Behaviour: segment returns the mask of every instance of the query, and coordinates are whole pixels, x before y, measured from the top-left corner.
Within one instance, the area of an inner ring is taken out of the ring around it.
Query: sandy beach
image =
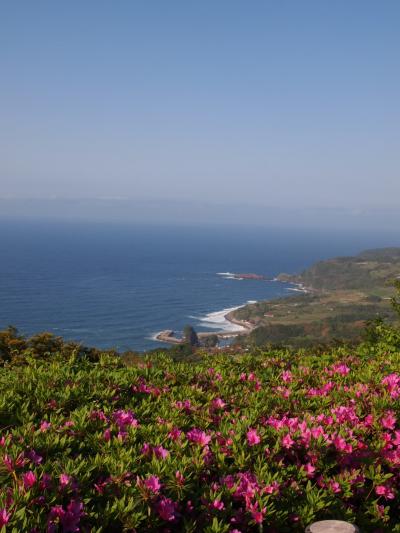
[[[203,339],[212,335],[216,335],[220,339],[226,339],[235,337],[240,334],[245,335],[249,334],[254,328],[253,324],[234,318],[233,314],[235,310],[244,306],[238,306],[228,310],[224,310],[224,312],[219,312],[211,313],[206,316],[222,317],[225,322],[229,322],[232,326],[229,330],[225,329],[217,330],[212,330],[198,333],[198,338]],[[181,337],[177,337],[173,330],[163,330],[155,335],[155,339],[161,342],[166,342],[172,344],[181,344],[185,342]],[[214,323],[222,322],[223,321],[215,320]],[[207,322],[206,318],[203,322]]]

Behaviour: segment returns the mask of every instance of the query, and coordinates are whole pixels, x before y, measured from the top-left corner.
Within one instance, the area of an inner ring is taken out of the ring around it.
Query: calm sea
[[[231,327],[223,319],[223,311],[253,301],[288,295],[287,286],[274,282],[230,279],[229,272],[255,272],[272,278],[281,272],[299,272],[317,260],[339,255],[352,255],[366,248],[400,245],[400,237],[386,234],[324,232],[316,230],[241,228],[190,228],[135,226],[125,225],[1,220],[0,228],[0,328],[13,324],[22,332],[28,334],[46,330],[70,339],[105,348],[145,350],[163,345],[154,340],[154,335],[162,329],[172,329],[179,332],[187,324],[191,324],[199,331]]]

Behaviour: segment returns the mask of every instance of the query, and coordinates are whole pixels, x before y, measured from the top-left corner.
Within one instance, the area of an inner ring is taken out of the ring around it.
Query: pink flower
[[[14,466],[12,458],[8,455],[6,454],[3,458],[3,462],[9,472],[12,472],[14,468]]]
[[[350,372],[350,368],[346,365],[342,363],[338,363],[338,364],[332,366],[332,369],[334,373],[341,375],[346,375]]]
[[[122,442],[126,439],[128,435],[126,431],[119,431],[117,435],[117,439]]]
[[[386,386],[390,393],[394,392],[396,398],[398,395],[398,391],[400,384],[400,375],[395,373],[392,373],[382,379],[381,383]]]
[[[61,505],[56,505],[56,506],[51,507],[49,516],[50,520],[54,520],[56,518],[60,518],[66,513]]]
[[[138,426],[138,422],[131,410],[126,411],[122,410],[119,410],[113,413],[113,417],[120,431],[126,431],[126,428],[130,426],[131,427],[136,427]]]
[[[289,434],[286,434],[282,439],[282,446],[287,449],[290,449],[293,445],[295,441],[291,438]]]
[[[223,502],[218,498],[215,498],[211,504],[211,508],[221,511],[225,508],[225,506]]]
[[[190,400],[185,400],[183,401],[177,401],[175,404],[175,405],[178,409],[183,410],[188,414],[190,414],[192,409],[191,403]]]
[[[60,477],[60,487],[64,488],[70,485],[72,479],[71,476],[70,476],[66,474],[61,474]]]
[[[292,375],[291,371],[287,370],[289,371],[283,371],[282,374],[282,379],[285,383],[289,383],[293,381]]]
[[[386,498],[387,499],[393,499],[395,498],[395,494],[394,493],[389,487],[383,485],[379,485],[375,487],[375,491],[378,496],[382,496]]]
[[[167,450],[161,446],[157,446],[153,448],[153,452],[155,456],[159,459],[166,459],[169,455],[169,454],[168,450]]]
[[[334,493],[339,493],[341,492],[341,488],[339,483],[335,481],[332,481],[330,485],[331,488]]]
[[[143,482],[147,489],[148,489],[155,494],[159,493],[161,486],[159,478],[153,475],[149,477]]]
[[[250,504],[248,505],[248,509],[251,513],[252,517],[256,524],[262,524],[264,519],[264,515],[266,514],[266,507],[260,510],[258,510],[258,504],[256,501],[254,504]]]
[[[400,375],[395,373],[393,373],[384,377],[381,382],[389,386],[393,386],[399,384],[400,384]]]
[[[94,487],[97,492],[102,495],[103,494],[105,493],[105,490],[109,484],[111,480],[110,478],[106,479],[101,479],[96,483],[94,483]]]
[[[181,471],[176,471],[175,476],[176,479],[179,485],[183,485],[185,480],[184,476],[179,472]]]
[[[43,457],[38,454],[37,454],[35,450],[30,450],[29,452],[25,453],[26,458],[27,458],[33,463],[37,465],[38,465],[42,462],[43,458]]]
[[[253,446],[259,444],[261,441],[261,439],[257,432],[257,430],[255,429],[250,428],[247,433],[247,441],[249,446]]]
[[[51,423],[50,423],[46,421],[42,421],[40,425],[40,431],[43,432],[47,431],[51,426]]]
[[[279,386],[274,389],[275,390],[284,398],[289,398],[292,392],[289,388],[280,386]]]
[[[212,407],[215,409],[223,409],[226,405],[226,403],[220,398],[215,398],[212,402]]]
[[[303,467],[308,477],[313,477],[315,472],[315,467],[310,463],[305,464],[307,465],[303,465]]]
[[[107,418],[104,412],[100,410],[93,410],[89,415],[90,419],[93,420],[99,420],[105,422],[107,421]]]
[[[182,432],[181,430],[175,427],[169,432],[168,436],[174,441],[178,440]]]
[[[400,395],[400,375],[395,373],[392,373],[382,379],[382,384],[385,385],[390,395],[393,399],[397,399]]]
[[[338,435],[332,440],[333,444],[338,451],[342,451],[347,453],[351,453],[352,451],[352,446],[346,442],[344,438]]]
[[[199,429],[195,428],[191,430],[186,434],[187,439],[191,442],[198,444],[203,447],[207,446],[211,440],[211,436],[208,435],[203,431]]]
[[[111,437],[111,431],[108,427],[104,432],[103,434],[103,438],[106,442],[110,441]]]
[[[364,425],[367,427],[371,427],[374,421],[374,417],[370,414],[364,418]]]
[[[11,516],[11,514],[7,512],[8,511],[4,508],[2,509],[0,509],[0,529],[8,523]]]
[[[396,430],[395,433],[395,438],[393,440],[393,444],[397,446],[400,446],[400,430]]]
[[[29,471],[23,475],[23,482],[25,489],[29,490],[31,488],[34,486],[37,480],[36,476],[33,471]]]
[[[257,379],[255,383],[255,390],[257,391],[261,390],[262,386],[261,387],[261,382]]]
[[[381,424],[383,428],[387,429],[392,430],[395,428],[396,418],[394,415],[393,411],[388,411],[386,415],[387,416],[382,417],[381,420]]]
[[[51,486],[51,477],[49,474],[45,473],[44,473],[40,482],[40,486],[41,490],[46,490],[50,488]]]
[[[80,531],[79,525],[81,517],[83,516],[83,505],[80,501],[76,500],[71,500],[67,507],[67,511],[62,514],[61,519],[61,523],[63,528],[63,532],[70,532],[72,533]]]
[[[225,476],[222,481],[228,489],[235,489],[234,498],[238,499],[242,499],[246,501],[250,501],[256,494],[260,492],[260,487],[258,483],[255,475],[250,472],[245,472],[236,474],[236,476],[230,475]]]
[[[177,506],[175,502],[169,498],[161,497],[159,501],[157,502],[156,506],[156,510],[160,517],[162,519],[166,521],[173,521],[176,517],[176,508]]]
[[[264,517],[265,511],[266,513],[266,509],[265,507],[260,511],[254,511],[250,514],[252,514],[252,517],[257,524],[262,524]]]
[[[152,447],[146,442],[145,442],[142,447],[141,452],[142,455],[147,456],[147,457],[151,455],[152,451]]]
[[[264,493],[269,494],[278,494],[279,492],[280,484],[276,481],[274,481],[270,484],[265,486],[264,491]]]

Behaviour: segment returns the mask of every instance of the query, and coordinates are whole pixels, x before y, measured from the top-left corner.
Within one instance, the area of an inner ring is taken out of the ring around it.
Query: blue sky
[[[241,202],[251,205],[334,207],[397,206],[400,195],[399,155],[400,145],[400,5],[399,1],[338,0],[268,1],[78,1],[7,2],[0,6],[0,197],[121,198],[213,202],[235,205]]]

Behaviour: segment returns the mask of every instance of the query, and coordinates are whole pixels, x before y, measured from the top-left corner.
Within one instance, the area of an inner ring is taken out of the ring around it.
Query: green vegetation
[[[356,342],[360,341],[365,324],[380,317],[391,322],[395,319],[395,312],[387,305],[393,294],[393,280],[397,281],[400,274],[400,248],[388,248],[377,250],[370,250],[353,257],[343,257],[319,262],[299,275],[283,274],[277,277],[282,281],[298,284],[310,292],[281,299],[249,305],[234,312],[233,316],[237,319],[246,321],[256,327],[250,335],[239,337],[238,342],[242,345],[253,345],[280,344],[296,347],[305,347],[337,341]]]
[[[219,342],[219,339],[217,335],[215,334],[211,334],[213,335],[206,336],[206,337],[202,339],[202,345],[206,348],[212,348],[218,346]]]
[[[46,334],[25,340],[10,328],[0,335],[3,359],[0,374],[0,531],[74,532],[175,531],[220,533],[262,531],[303,532],[306,525],[318,519],[342,519],[357,523],[364,532],[399,532],[398,511],[400,500],[400,331],[383,321],[370,326],[368,338],[359,346],[330,348],[324,351],[275,349],[244,355],[200,355],[197,363],[175,362],[168,356],[160,354],[134,361],[134,354],[128,354],[129,367],[116,354],[78,348]],[[398,311],[398,299],[392,301]]]

